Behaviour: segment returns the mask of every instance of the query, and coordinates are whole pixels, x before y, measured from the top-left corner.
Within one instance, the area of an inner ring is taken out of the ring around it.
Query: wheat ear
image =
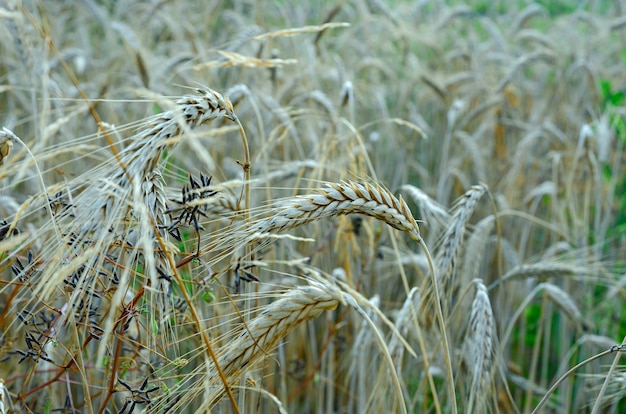
[[[444,351],[444,356],[449,378],[449,389],[453,413],[457,413],[457,407],[449,342],[447,336],[444,308],[440,298],[440,285],[445,289],[446,283],[453,273],[456,258],[460,249],[460,245],[464,234],[466,223],[473,213],[478,202],[488,188],[482,184],[473,187],[464,194],[455,205],[456,210],[452,218],[452,224],[447,228],[441,250],[434,264],[423,240],[419,240],[425,250],[431,272],[431,288],[425,296],[421,309],[421,315],[428,315],[430,306],[434,305],[441,332]],[[426,317],[424,322],[429,323]]]
[[[585,319],[583,317],[581,312],[572,297],[565,291],[559,287],[549,282],[546,282],[539,285],[552,301],[575,323],[581,328],[586,325]]]
[[[265,232],[269,233],[294,228],[321,218],[350,214],[362,214],[376,218],[399,230],[407,232],[412,239],[418,241],[420,240],[419,227],[402,197],[397,198],[388,190],[378,185],[364,182],[343,181],[339,183],[326,183],[327,188],[320,188],[309,194],[295,197],[287,200],[280,205],[278,211],[273,217],[258,224],[254,229],[261,233]]]
[[[525,264],[514,267],[504,274],[500,279],[489,286],[489,290],[513,279],[522,279],[534,277],[541,279],[557,278],[565,276],[569,276],[579,274],[583,274],[589,270],[584,268],[584,267],[573,264],[548,260],[532,264]]]
[[[487,191],[487,187],[482,184],[471,187],[457,202],[455,206],[455,212],[452,218],[452,222],[446,231],[440,253],[436,259],[438,274],[441,283],[445,286],[446,282],[454,275],[455,264],[465,230],[465,225],[473,213],[478,202]]]
[[[436,269],[437,277],[432,277],[430,281],[431,286],[431,290],[427,290],[422,301],[420,311],[420,318],[425,326],[429,326],[431,322],[431,315],[430,310],[434,304],[436,310],[442,308],[441,312],[440,323],[442,326],[445,319],[444,306],[439,299],[439,290],[442,289],[446,292],[448,285],[448,281],[453,277],[454,273],[456,260],[459,253],[467,222],[473,213],[478,202],[484,193],[487,192],[487,187],[483,184],[471,187],[455,204],[454,212],[451,218],[451,223],[444,234],[442,244],[438,253],[434,261],[434,269]]]
[[[13,408],[12,401],[10,394],[5,384],[3,379],[0,379],[0,413],[4,414],[5,413],[13,412]]]
[[[174,138],[179,136],[183,133],[216,118],[223,117],[232,120],[236,119],[231,102],[216,91],[208,90],[197,90],[197,95],[186,95],[176,101],[176,108],[162,113],[150,119],[133,139],[134,141],[121,155],[119,167],[112,176],[111,180],[114,186],[124,189],[129,187],[132,181],[137,180],[142,181],[158,168],[158,164],[164,151],[173,148],[176,142]],[[104,214],[105,218],[107,207],[111,201],[109,196],[108,202],[101,207],[105,209]]]
[[[489,243],[489,235],[494,225],[495,220],[493,214],[484,218],[476,224],[474,230],[467,240],[461,272],[462,277],[471,280],[479,276],[481,264],[485,261],[485,252]]]
[[[305,286],[296,288],[287,292],[278,300],[271,304],[257,316],[246,323],[247,330],[244,326],[224,348],[218,360],[218,364],[231,386],[236,383],[243,372],[248,370],[265,357],[274,349],[279,341],[301,324],[317,317],[324,311],[336,309],[339,302],[333,294],[321,288],[313,286]],[[224,395],[224,387],[219,377],[215,364],[211,363],[208,374],[211,384],[211,390],[205,399],[205,403],[197,412],[206,412],[218,402]],[[172,408],[182,408],[177,406]]]
[[[470,411],[483,412],[486,410],[486,405],[492,379],[493,363],[495,343],[495,321],[487,289],[481,279],[475,279],[476,294],[472,303],[470,314],[468,345],[468,364],[472,373],[472,385],[468,407]]]
[[[446,208],[441,205],[419,188],[409,184],[401,186],[401,189],[407,192],[412,199],[416,202],[420,209],[421,215],[425,222],[427,222],[429,226],[429,230],[431,230],[433,226],[440,226],[449,221],[450,216]]]

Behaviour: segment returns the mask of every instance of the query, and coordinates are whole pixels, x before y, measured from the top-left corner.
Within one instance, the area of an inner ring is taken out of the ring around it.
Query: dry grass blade
[[[225,60],[205,62],[194,66],[192,70],[205,70],[210,68],[231,67],[248,67],[279,68],[285,65],[296,64],[298,60],[292,59],[261,59],[242,55],[234,52],[218,51],[219,54],[223,56]]]
[[[329,29],[336,28],[349,27],[351,24],[344,22],[340,22],[332,23],[333,22],[315,26],[308,26],[286,29],[270,32],[258,35],[251,38],[255,40],[270,39],[276,37],[283,37],[292,36],[309,33],[315,33],[324,31]]]

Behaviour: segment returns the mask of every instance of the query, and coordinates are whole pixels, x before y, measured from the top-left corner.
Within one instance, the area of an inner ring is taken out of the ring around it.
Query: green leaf
[[[215,297],[211,289],[209,289],[204,292],[202,296],[203,300],[207,303],[211,303],[215,301]]]
[[[151,318],[150,323],[153,336],[158,336],[159,329],[158,324],[154,316],[151,316]]]

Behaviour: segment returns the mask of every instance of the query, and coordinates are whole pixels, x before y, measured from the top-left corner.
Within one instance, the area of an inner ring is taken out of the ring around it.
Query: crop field
[[[0,0],[0,413],[615,413],[626,412],[626,370],[620,358],[626,349],[626,1],[350,0],[285,1],[281,0]]]

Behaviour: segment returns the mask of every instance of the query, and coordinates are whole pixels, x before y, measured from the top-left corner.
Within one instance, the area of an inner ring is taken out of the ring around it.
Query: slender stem
[[[430,369],[430,363],[427,348],[422,330],[417,319],[417,311],[412,303],[411,305],[411,313],[414,325],[415,325],[418,342],[422,354],[424,370],[429,385],[436,414],[441,414],[442,412],[437,391],[432,372]]]
[[[106,406],[108,402],[111,398],[115,392],[115,384],[117,380],[117,369],[121,351],[122,347],[122,342],[121,338],[123,334],[123,325],[118,327],[119,333],[116,344],[114,356],[112,363],[112,371],[110,375],[108,389],[100,408],[97,414],[103,414],[107,408]],[[123,312],[121,316],[125,316]],[[122,318],[119,319],[122,320]]]
[[[444,352],[444,356],[447,372],[450,397],[452,401],[452,413],[457,414],[457,405],[454,384],[454,379],[450,355],[450,349],[446,331],[446,327],[442,309],[438,287],[438,282],[436,276],[432,258],[428,249],[423,239],[420,236],[418,242],[424,251],[429,265],[431,277],[431,281],[435,298],[435,306],[438,322],[440,326],[442,337]]]
[[[249,147],[247,137],[244,129],[239,119],[235,117],[235,122],[237,123],[242,141],[243,148],[244,152],[244,161],[243,165],[244,179],[242,194],[242,197],[245,197],[245,203],[244,210],[246,223],[250,224],[249,223],[250,219],[250,189],[249,185],[250,179],[251,164]]]
[[[554,392],[563,381],[577,370],[587,364],[612,353],[618,352],[620,353],[626,351],[626,345],[616,345],[579,363],[570,369],[559,378],[546,393],[531,414],[537,414],[546,403]],[[599,401],[600,397],[595,402]],[[616,356],[616,360],[618,359]],[[594,405],[594,409],[596,408]]]
[[[251,220],[250,209],[250,176],[251,164],[249,147],[247,137],[244,129],[238,117],[235,117],[235,121],[238,125],[243,147],[244,155],[244,161],[242,166],[244,174],[243,181],[242,193],[241,197],[244,198],[244,220],[248,228]],[[246,388],[245,379],[245,375],[241,375],[241,390],[239,394],[239,405],[245,406],[245,392]],[[245,247],[244,258],[250,257],[252,250],[250,243],[247,243]],[[244,303],[244,310],[251,309],[249,296],[246,296]],[[245,316],[242,321],[247,330],[246,321]],[[251,311],[245,314],[249,317],[251,317]],[[241,205],[241,199],[239,204]]]
[[[117,379],[117,370],[123,343],[121,338],[123,337],[125,328],[123,322],[134,310],[145,291],[142,286],[138,292],[130,303],[126,306],[124,306],[119,318],[117,319],[116,323],[118,332],[114,358],[112,362],[112,371],[110,375],[108,389],[100,408],[97,414],[103,414],[107,408],[106,405],[116,391],[115,386]]]
[[[533,347],[533,351],[531,357],[529,379],[532,384],[536,379],[540,348],[544,333],[544,327],[547,321],[545,316],[547,312],[546,305],[547,307],[547,295],[544,293],[541,310],[541,318],[538,322],[538,329],[535,338],[535,343]],[[530,405],[532,401],[532,395],[533,387],[529,386],[526,391],[524,413],[526,414],[530,413]]]
[[[615,370],[622,354],[618,353],[615,357],[603,383],[602,387],[597,397],[592,410],[592,414],[597,414],[599,411],[601,403],[611,378]],[[626,338],[624,338],[621,346],[615,347],[610,348],[607,352],[609,351],[613,352],[617,350],[622,351],[624,350],[624,343],[626,340]]]
[[[424,371],[426,374],[428,383],[432,394],[435,407],[435,411],[437,414],[441,414],[441,409],[434,381],[431,370],[429,368],[430,365],[422,332],[416,317],[417,313],[412,303],[411,306],[411,312],[414,324],[415,325],[419,344],[423,359]],[[408,280],[403,266],[399,265],[399,271],[407,296],[410,291]],[[392,232],[391,237],[392,244],[398,263],[401,263],[400,251],[399,251],[395,235]]]

